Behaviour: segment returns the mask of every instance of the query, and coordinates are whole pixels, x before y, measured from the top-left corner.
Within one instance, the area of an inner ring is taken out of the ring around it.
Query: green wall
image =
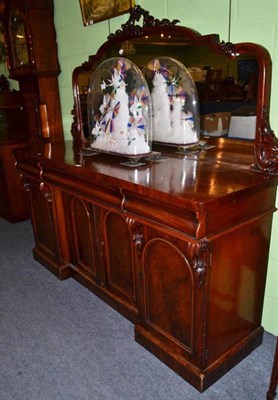
[[[79,3],[79,0],[54,0],[55,10],[55,23],[57,35],[59,58],[62,71],[59,80],[65,138],[70,139],[70,128],[72,120],[71,112],[73,104],[71,76],[74,67],[87,60],[89,54],[94,54],[110,33],[120,28],[121,24],[127,21],[127,14],[86,27],[83,26]],[[278,136],[278,108],[278,62],[277,58],[278,16],[278,0],[231,0],[231,19],[230,42],[256,42],[267,48],[271,55],[273,63],[271,104],[270,115],[271,126]],[[158,18],[179,19],[181,25],[191,27],[203,34],[218,33],[221,40],[228,41],[229,37],[229,0],[136,0],[137,4],[150,11],[150,14]],[[263,315],[263,325],[266,330],[276,335],[278,335],[278,213],[274,216],[266,291]]]

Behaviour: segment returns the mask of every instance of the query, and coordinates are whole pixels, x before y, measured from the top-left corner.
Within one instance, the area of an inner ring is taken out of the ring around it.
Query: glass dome
[[[88,94],[87,104],[88,106],[88,120],[91,144],[91,148],[102,152],[106,152],[129,156],[139,156],[151,153],[152,147],[152,105],[149,89],[143,74],[137,66],[131,61],[127,59],[115,57],[106,60],[100,64],[91,78]]]
[[[195,144],[199,141],[200,131],[199,105],[196,86],[190,74],[184,65],[177,60],[167,57],[159,57],[152,60],[144,67],[143,72],[149,86],[152,98],[154,118],[153,125],[154,125],[153,140],[157,142],[164,143],[171,145],[181,146]]]

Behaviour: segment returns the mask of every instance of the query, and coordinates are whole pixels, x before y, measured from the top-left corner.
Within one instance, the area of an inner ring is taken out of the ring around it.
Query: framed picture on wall
[[[84,26],[92,25],[93,24],[104,20],[109,19],[128,12],[135,4],[135,0],[79,0],[80,4],[83,22]]]

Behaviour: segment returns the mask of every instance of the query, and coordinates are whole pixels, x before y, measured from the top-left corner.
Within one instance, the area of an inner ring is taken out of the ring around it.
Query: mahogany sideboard
[[[30,209],[35,238],[34,258],[61,279],[72,277],[88,288],[135,324],[135,339],[201,392],[207,388],[252,351],[263,341],[263,329],[261,322],[272,221],[274,211],[278,176],[256,171],[251,166],[254,159],[254,142],[221,138],[210,138],[206,140],[213,147],[194,155],[181,154],[174,148],[164,146],[155,148],[167,158],[163,161],[145,160],[143,166],[132,168],[121,164],[123,158],[106,154],[84,155],[81,146],[71,141],[63,143],[31,145],[28,150],[16,150],[17,169],[24,178]]]

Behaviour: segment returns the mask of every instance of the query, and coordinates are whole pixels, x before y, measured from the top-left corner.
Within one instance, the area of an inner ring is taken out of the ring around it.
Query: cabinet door
[[[106,288],[117,303],[125,310],[124,314],[131,320],[136,320],[138,313],[136,282],[135,272],[136,262],[134,251],[134,245],[136,241],[136,237],[135,228],[137,223],[133,220],[125,217],[122,214],[112,211],[101,209],[101,220],[104,252],[103,253],[105,266]]]
[[[67,194],[64,194],[66,201],[66,208],[68,211],[68,236],[72,245],[70,249],[71,257],[70,255],[71,261],[76,271],[100,285],[102,280],[100,275],[101,265],[100,253],[99,249],[100,245],[98,223],[98,208],[93,204],[78,197]]]
[[[204,329],[205,313],[204,303],[205,299],[205,286],[208,252],[206,242],[187,241],[147,227],[142,257],[143,305],[141,312],[144,320],[139,322],[151,340],[160,342],[161,348],[170,348],[174,352],[189,359],[199,360],[200,365],[203,361],[203,349],[202,345]]]

